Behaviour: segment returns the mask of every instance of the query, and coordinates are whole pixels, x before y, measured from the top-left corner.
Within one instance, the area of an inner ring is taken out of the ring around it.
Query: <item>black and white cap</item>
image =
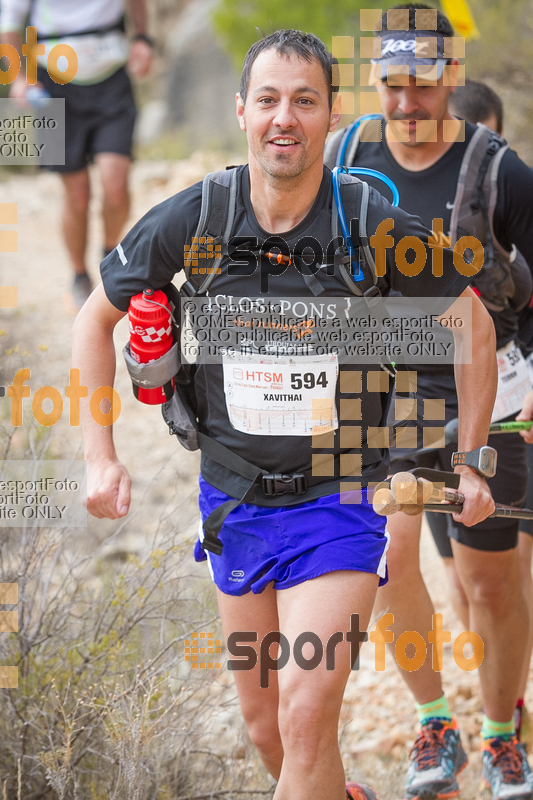
[[[372,59],[371,75],[369,83],[377,84],[399,75],[407,75],[415,77],[417,81],[432,83],[442,76],[444,66],[448,60],[445,56],[445,37],[433,31],[407,30],[394,30],[375,34],[381,41],[381,57]]]

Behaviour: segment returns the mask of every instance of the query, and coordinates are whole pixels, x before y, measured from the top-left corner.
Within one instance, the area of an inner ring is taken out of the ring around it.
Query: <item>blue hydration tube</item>
[[[336,166],[342,166],[350,140],[360,126],[362,122],[365,122],[369,120],[381,120],[382,116],[379,114],[369,114],[363,116],[356,120],[347,127],[341,141],[336,162]]]
[[[352,266],[352,276],[355,281],[361,281],[364,277],[352,242],[342,203],[340,188],[339,173],[343,172],[352,175],[363,175],[368,177],[372,177],[385,183],[392,192],[392,205],[396,207],[399,205],[399,192],[393,181],[386,175],[376,170],[368,168],[336,166],[332,171],[333,191],[339,219],[340,227],[350,255]]]

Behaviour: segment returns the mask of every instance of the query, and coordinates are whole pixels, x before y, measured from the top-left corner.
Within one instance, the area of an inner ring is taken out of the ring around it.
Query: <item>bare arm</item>
[[[10,45],[14,47],[17,51],[22,62],[22,36],[20,32],[16,31],[10,31],[2,34],[2,43]]]
[[[80,369],[80,382],[88,387],[89,398],[99,386],[113,386],[116,363],[113,336],[114,327],[125,314],[114,307],[107,298],[101,283],[83,306],[76,319],[73,330],[73,367]],[[91,416],[88,400],[81,403],[81,419],[88,472],[87,507],[90,513],[99,518],[107,517],[113,519],[123,516],[128,512],[130,501],[130,490],[131,482],[125,467],[118,461],[112,437],[112,428],[99,425]]]
[[[153,51],[149,44],[141,40],[132,42],[130,50],[128,65],[129,70],[132,75],[137,78],[144,77],[151,69],[153,57]],[[129,15],[131,19],[135,34],[147,34],[147,17],[145,0],[128,0],[127,6]]]
[[[10,98],[24,98],[28,86],[25,75],[25,61],[22,55],[22,44],[23,42],[21,33],[17,31],[10,31],[3,34],[1,38],[3,43],[13,46],[18,53],[21,60],[21,67],[18,77],[10,84],[9,94]],[[41,85],[38,81],[37,86]]]
[[[455,363],[455,376],[459,406],[459,422],[458,451],[469,451],[486,444],[497,387],[496,340],[493,323],[486,309],[471,289],[467,288],[462,294],[460,298],[472,298],[472,359],[470,364]],[[462,466],[454,469],[461,474],[460,491],[465,494],[464,509],[461,514],[455,514],[454,519],[466,525],[471,526],[485,519],[494,509],[494,503],[485,480],[476,474],[470,467]],[[466,326],[453,328],[456,350],[459,356],[464,351],[469,333]],[[445,315],[463,319],[463,313],[460,309],[460,303],[454,303]]]
[[[147,17],[145,0],[128,0],[127,5],[128,14],[132,22],[135,34],[147,34]]]

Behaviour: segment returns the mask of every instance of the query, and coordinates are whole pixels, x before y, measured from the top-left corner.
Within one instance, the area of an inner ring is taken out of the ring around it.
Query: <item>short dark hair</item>
[[[406,3],[394,6],[391,10],[396,9],[409,9],[409,30],[416,30],[415,19],[415,14],[416,10],[434,10],[436,8],[423,3]],[[445,37],[454,37],[454,29],[446,15],[437,9],[437,27],[435,32]],[[382,30],[387,32],[387,12],[382,13]],[[375,34],[380,36],[380,31]]]
[[[338,62],[327,49],[323,42],[313,34],[294,30],[280,29],[269,35],[265,36],[252,45],[245,56],[241,76],[239,93],[244,104],[247,94],[251,71],[253,64],[260,53],[270,49],[274,49],[288,58],[294,53],[299,58],[309,62],[315,59],[321,64],[329,91],[329,107],[332,108],[332,92],[337,91],[338,87],[332,85],[332,66]]]
[[[497,132],[501,134],[503,127],[503,102],[496,92],[484,83],[466,79],[464,86],[458,86],[450,97],[450,103],[455,113],[459,116],[474,124],[485,121],[491,114],[495,114],[497,121]]]

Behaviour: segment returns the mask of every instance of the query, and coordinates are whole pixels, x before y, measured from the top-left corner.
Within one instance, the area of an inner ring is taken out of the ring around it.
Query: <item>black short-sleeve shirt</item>
[[[352,166],[376,169],[389,177],[397,186],[400,196],[400,207],[410,214],[418,215],[426,226],[431,228],[434,219],[443,219],[443,232],[448,235],[461,164],[469,143],[477,127],[465,121],[465,142],[455,142],[450,148],[436,163],[425,169],[418,171],[407,170],[394,159],[384,135],[381,142],[360,142]],[[498,173],[498,193],[493,222],[495,235],[504,248],[511,252],[513,243],[524,256],[533,274],[533,171],[520,159],[515,151],[509,149],[502,158]],[[519,324],[518,315],[509,308],[500,313],[491,313],[497,334],[498,347],[502,347],[517,335]],[[382,182],[371,177],[364,180],[388,197],[389,191]],[[454,375],[451,367],[443,366],[420,367],[426,371],[435,371]],[[524,311],[522,320],[530,316]]]
[[[195,234],[201,207],[201,184],[198,183],[172,197],[149,211],[130,231],[119,246],[102,262],[101,271],[106,295],[116,308],[126,312],[131,297],[147,287],[161,288],[183,269],[184,249]],[[311,437],[251,435],[234,430],[227,414],[221,366],[216,365],[198,365],[195,382],[200,422],[210,435],[244,458],[270,471],[289,473],[309,469],[311,465]],[[428,247],[428,238],[431,234],[420,219],[392,206],[376,191],[371,189],[368,216],[368,234],[372,236],[382,219],[392,218],[395,226],[390,233],[396,243],[405,236],[417,236],[427,248],[427,266],[415,277],[404,276],[394,265],[394,248],[387,249],[387,269],[383,284],[385,294],[392,290],[413,297],[450,297],[450,302],[462,293],[470,281],[454,268],[451,251],[444,251],[444,275],[438,279],[431,274],[431,252]],[[303,276],[292,263],[281,275],[270,276],[268,293],[261,292],[259,270],[249,277],[228,274],[226,257],[221,263],[221,274],[214,278],[208,293],[237,297],[292,297],[312,296]],[[294,229],[280,234],[291,249],[303,236],[313,236],[321,245],[325,253],[331,238],[332,179],[330,170],[325,167],[319,191],[309,213]],[[258,224],[251,204],[248,166],[238,167],[238,188],[233,236],[256,237],[261,244],[270,234]],[[362,392],[362,422],[364,444],[367,426],[380,426],[385,398]],[[328,275],[320,271],[324,297],[348,295],[347,286],[339,274]],[[335,441],[335,455],[342,453],[337,431]]]

